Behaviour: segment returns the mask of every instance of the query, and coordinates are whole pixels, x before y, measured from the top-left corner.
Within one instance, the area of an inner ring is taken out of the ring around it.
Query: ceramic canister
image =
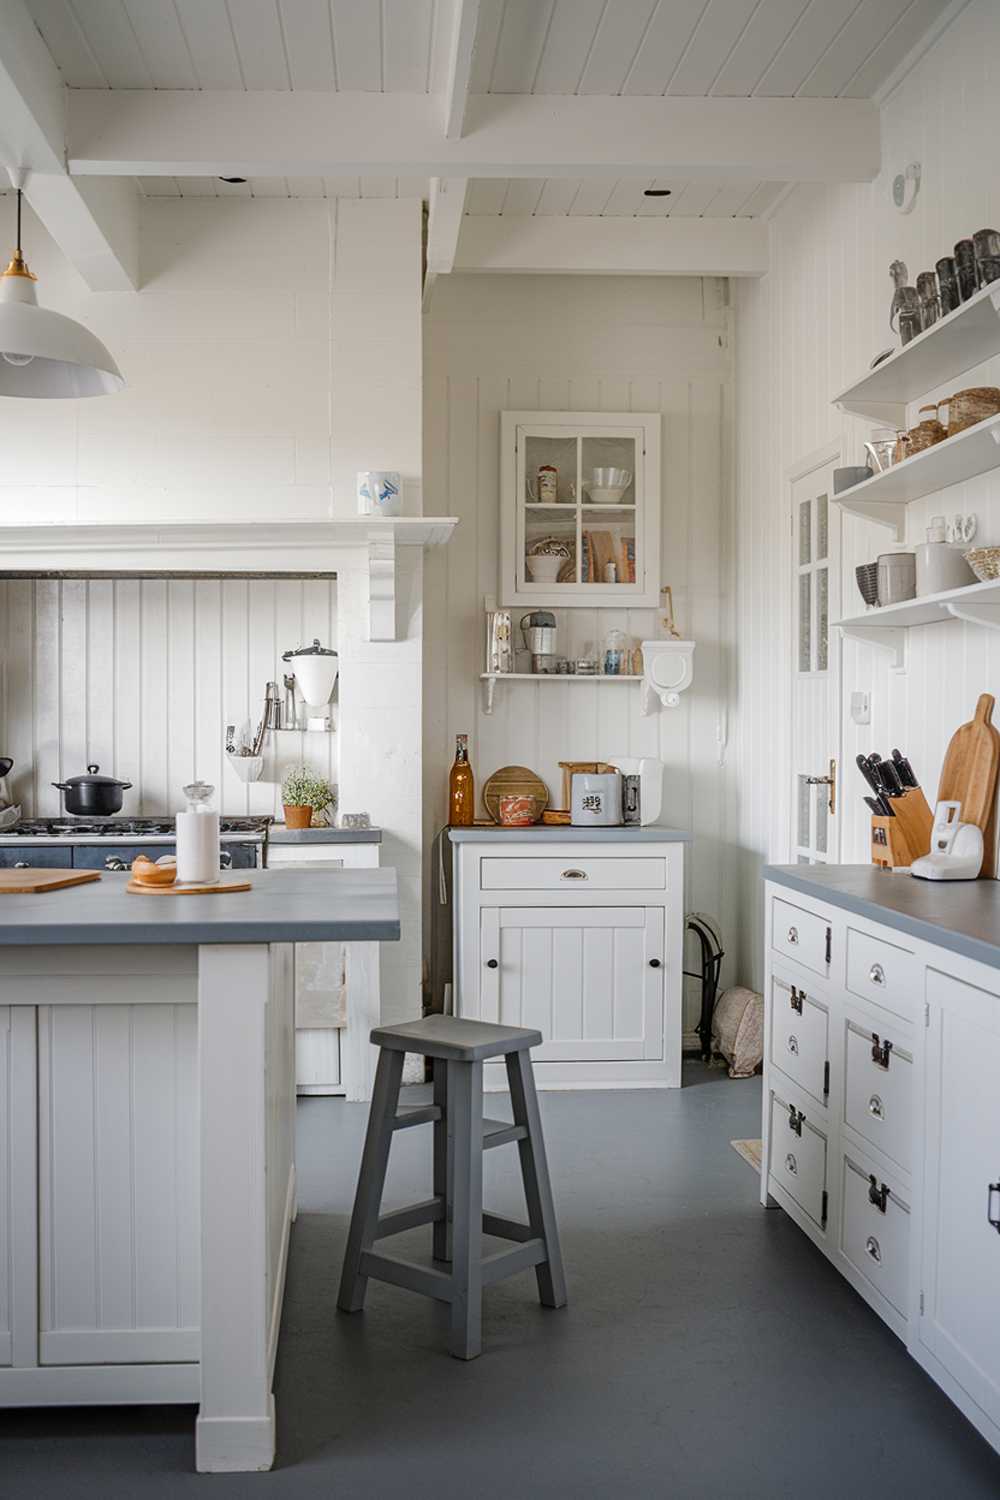
[[[878,557],[878,599],[881,606],[902,602],[915,597],[916,591],[916,560],[913,552],[883,553]]]
[[[533,825],[537,818],[537,808],[536,797],[529,795],[511,795],[500,797],[498,806],[501,825],[512,827],[520,827]]]
[[[572,775],[571,798],[571,823],[575,826],[619,826],[622,822],[622,799],[620,774],[615,771],[603,773],[587,773],[577,772]]]
[[[357,494],[359,514],[398,517],[402,510],[401,475],[394,471],[357,471]]]

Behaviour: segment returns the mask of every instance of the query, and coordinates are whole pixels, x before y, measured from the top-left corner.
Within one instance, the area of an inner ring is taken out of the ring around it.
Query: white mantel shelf
[[[395,602],[397,549],[408,546],[428,547],[446,545],[459,521],[457,517],[359,517],[256,523],[181,523],[175,524],[0,527],[0,576],[16,575],[121,573],[290,574],[335,573],[345,550],[363,549],[367,556],[369,588],[369,639],[380,641],[396,640]]]

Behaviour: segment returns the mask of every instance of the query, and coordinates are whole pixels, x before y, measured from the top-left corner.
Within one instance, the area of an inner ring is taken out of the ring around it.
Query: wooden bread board
[[[130,893],[149,894],[163,896],[173,896],[215,894],[225,894],[250,890],[252,886],[249,881],[206,884],[176,884],[167,886],[143,884],[131,879],[125,889]]]
[[[548,789],[544,781],[528,768],[521,766],[507,766],[501,768],[488,778],[483,788],[483,801],[494,823],[500,823],[499,798],[510,795],[529,796],[536,798],[537,813],[539,817],[547,806],[549,799]]]
[[[959,728],[951,739],[942,769],[938,792],[938,801],[952,800],[961,803],[960,821],[978,825],[984,832],[984,855],[980,878],[994,878],[996,867],[995,813],[998,771],[1000,767],[1000,732],[991,722],[995,700],[993,695],[985,693],[979,696],[973,720]]]
[[[0,871],[0,894],[15,894],[38,893],[89,883],[101,879],[100,871],[76,871],[64,869],[25,868]]]

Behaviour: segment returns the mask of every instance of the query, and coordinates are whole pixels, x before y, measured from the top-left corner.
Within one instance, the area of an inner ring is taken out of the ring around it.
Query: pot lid
[[[87,784],[94,785],[104,785],[124,788],[128,788],[131,784],[110,776],[100,775],[98,764],[92,764],[87,767],[88,774],[67,778],[63,785],[72,786]]]
[[[283,653],[282,660],[287,661],[300,656],[328,656],[335,657],[339,654],[334,650],[322,647],[318,638],[314,638],[313,642],[310,646],[305,646]]]

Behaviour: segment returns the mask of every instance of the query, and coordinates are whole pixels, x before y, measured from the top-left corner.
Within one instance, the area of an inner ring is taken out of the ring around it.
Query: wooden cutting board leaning
[[[488,778],[483,788],[483,802],[495,824],[500,822],[499,803],[502,796],[530,796],[535,798],[537,816],[541,816],[549,801],[549,793],[545,782],[528,768],[521,766],[507,766],[499,769]]]
[[[991,723],[995,700],[993,695],[985,693],[979,697],[973,719],[959,728],[952,737],[944,761],[938,791],[938,801],[954,800],[961,804],[960,821],[977,825],[984,833],[984,855],[980,878],[994,878],[996,871],[996,799],[998,772],[1000,768],[1000,731]]]
[[[17,894],[40,893],[74,886],[99,880],[101,876],[99,871],[76,871],[61,869],[25,868],[0,871],[0,894]]]

